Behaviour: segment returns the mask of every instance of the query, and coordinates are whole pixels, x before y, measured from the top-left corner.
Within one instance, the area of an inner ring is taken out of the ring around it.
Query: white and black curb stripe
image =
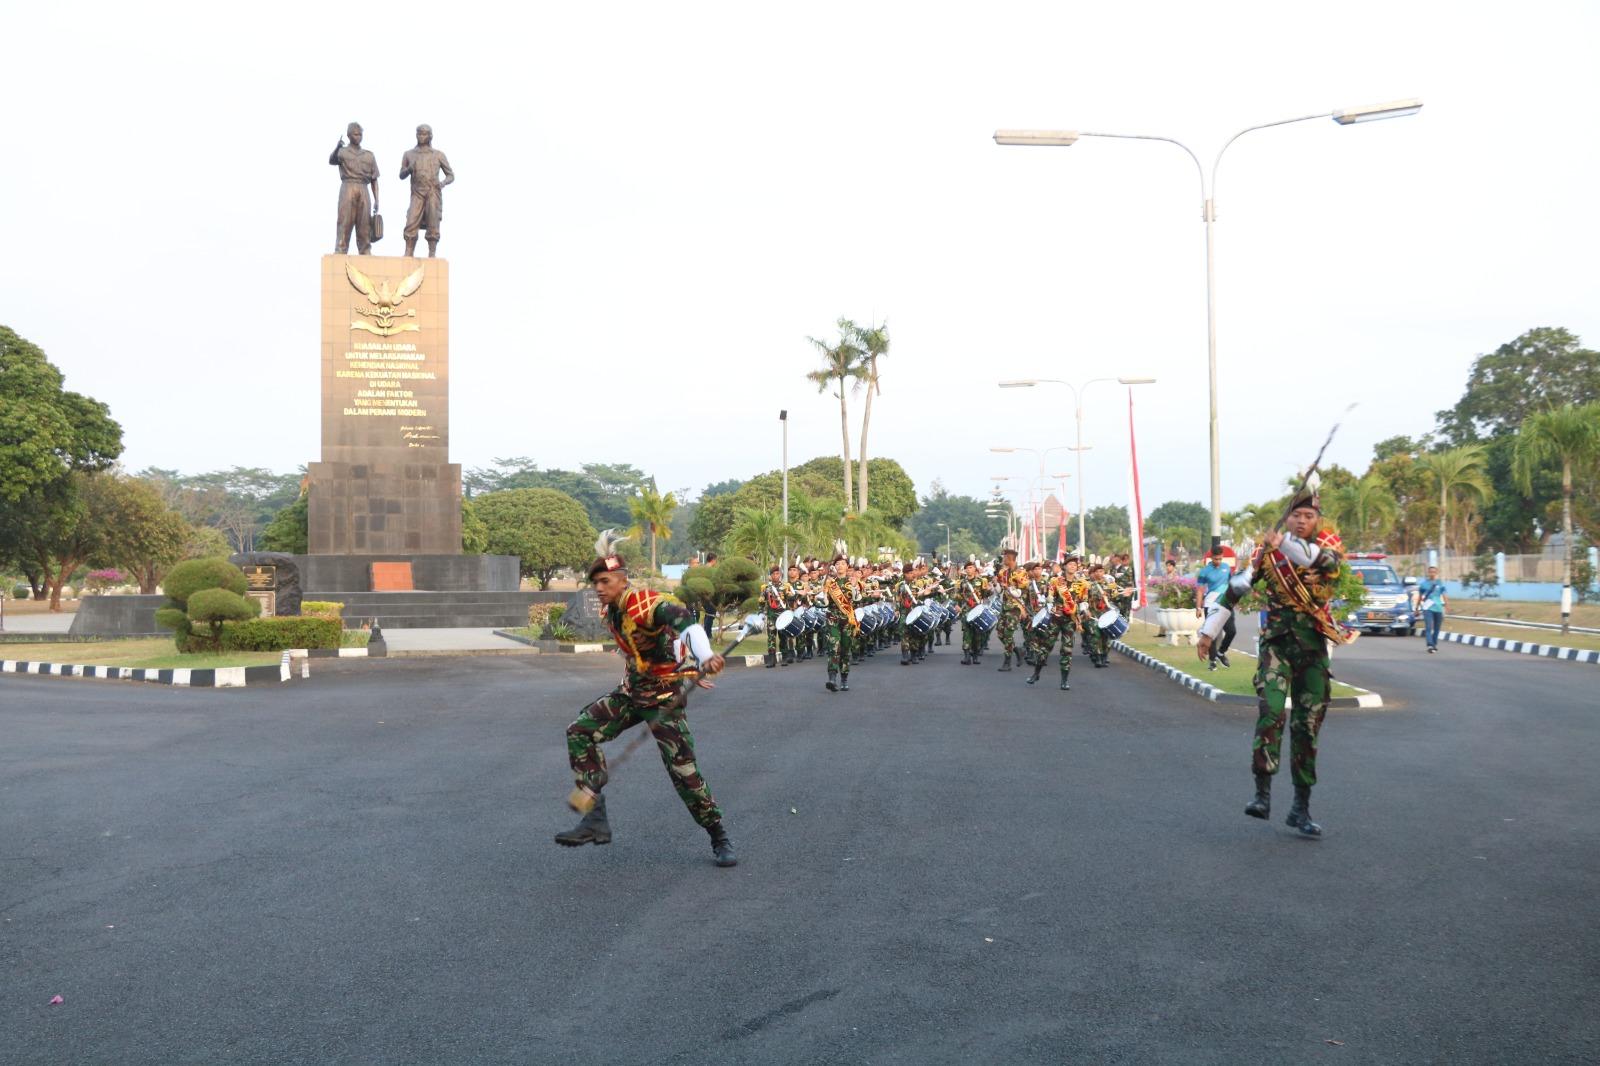
[[[1600,651],[1571,648],[1472,634],[1441,632],[1439,636],[1441,640],[1470,646],[1553,659],[1585,663],[1600,663]]]
[[[227,688],[280,683],[291,679],[291,654],[284,652],[278,665],[222,668],[143,668],[0,660],[0,674],[25,674],[29,675],[114,680],[128,680],[182,687],[204,687]]]
[[[1216,687],[1153,657],[1132,648],[1120,641],[1113,641],[1109,646],[1135,661],[1165,675],[1185,688],[1207,700],[1222,703],[1256,704],[1256,697],[1225,693]],[[1382,696],[1378,693],[1349,686],[1357,689],[1358,695],[1354,697],[1334,697],[1329,700],[1329,708],[1383,708]]]

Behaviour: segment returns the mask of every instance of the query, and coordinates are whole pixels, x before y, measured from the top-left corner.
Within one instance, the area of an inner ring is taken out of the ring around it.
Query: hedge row
[[[220,646],[223,651],[280,651],[299,648],[340,648],[342,638],[342,623],[336,618],[300,617],[286,616],[261,618],[247,621],[226,623],[222,628]]]

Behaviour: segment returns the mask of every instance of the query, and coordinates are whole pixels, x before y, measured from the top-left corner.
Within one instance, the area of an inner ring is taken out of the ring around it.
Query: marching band
[[[1084,572],[1076,555],[1051,563],[1035,560],[1017,567],[1015,551],[1008,549],[986,566],[973,556],[964,563],[913,561],[876,562],[839,553],[829,566],[814,558],[797,559],[785,569],[774,565],[761,594],[762,612],[744,620],[748,628],[767,632],[766,668],[776,668],[826,656],[828,691],[848,692],[850,668],[898,644],[902,667],[920,663],[940,646],[953,646],[955,626],[960,625],[961,665],[980,665],[997,637],[1002,657],[998,672],[1010,672],[1013,662],[1034,667],[1026,683],[1035,684],[1059,642],[1060,690],[1068,691],[1074,641],[1080,636],[1094,666],[1108,667],[1109,643],[1125,633],[1135,593],[1131,566],[1112,569],[1096,558]]]

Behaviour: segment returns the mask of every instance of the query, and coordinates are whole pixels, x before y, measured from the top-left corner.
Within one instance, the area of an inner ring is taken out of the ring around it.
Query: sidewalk
[[[64,634],[68,632],[75,617],[75,613],[67,612],[54,614],[48,613],[14,613],[8,610],[5,615],[4,624],[4,633],[15,633]]]
[[[382,631],[389,657],[411,655],[448,654],[464,652],[500,652],[520,654],[538,654],[537,650],[521,643],[496,635],[493,628],[387,628]]]

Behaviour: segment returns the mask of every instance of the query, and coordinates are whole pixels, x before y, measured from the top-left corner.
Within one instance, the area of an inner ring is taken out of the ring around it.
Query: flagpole
[[[1132,391],[1130,386],[1128,394],[1130,498],[1130,530],[1134,541],[1132,554],[1135,568],[1135,579],[1139,592],[1139,604],[1141,608],[1147,606],[1142,504],[1140,499]]]

